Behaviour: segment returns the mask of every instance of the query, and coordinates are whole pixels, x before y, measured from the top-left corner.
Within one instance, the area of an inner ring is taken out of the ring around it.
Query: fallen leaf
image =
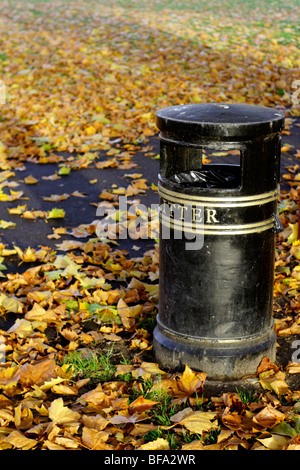
[[[289,389],[288,385],[285,380],[285,375],[282,371],[278,371],[274,374],[274,370],[268,370],[259,374],[259,381],[261,385],[264,389],[273,390],[278,396],[285,395],[289,394]]]
[[[38,180],[34,177],[32,175],[28,175],[30,176],[25,177],[24,181],[25,183],[30,185],[33,184],[37,184],[38,182]]]
[[[26,437],[20,432],[16,430],[13,430],[3,441],[12,445],[14,448],[22,450],[28,450],[32,449],[37,446],[38,442],[34,440],[30,439]]]
[[[186,428],[192,433],[202,434],[202,432],[209,432],[213,429],[215,429],[219,426],[211,421],[216,418],[216,414],[213,412],[193,411],[192,408],[188,407],[172,416],[171,416],[170,420],[175,423],[183,425]]]
[[[286,445],[288,441],[288,438],[274,434],[269,437],[261,438],[257,438],[258,441],[263,444],[264,447],[271,450],[282,450]]]
[[[58,398],[51,402],[49,409],[49,417],[52,421],[58,425],[69,425],[78,422],[81,416],[80,413],[72,411],[71,409],[65,406],[62,398]]]
[[[149,418],[148,414],[144,413],[139,413],[137,412],[133,414],[129,414],[128,410],[122,410],[117,414],[109,419],[110,423],[115,425],[120,424],[126,424],[128,423],[133,424],[144,420]]]
[[[117,306],[117,311],[119,316],[120,316],[123,326],[129,331],[133,329],[136,323],[136,317],[141,313],[142,309],[142,305],[137,305],[133,307],[129,307],[123,299],[119,299]]]
[[[114,446],[107,445],[105,444],[109,438],[110,434],[110,433],[106,431],[93,429],[85,427],[83,427],[81,440],[82,439],[83,444],[90,449],[95,450],[112,450]]]
[[[285,414],[279,411],[270,404],[267,404],[258,414],[253,417],[253,422],[264,428],[271,428],[285,419]]]
[[[150,451],[153,450],[157,451],[162,450],[170,450],[170,446],[168,441],[166,439],[162,438],[159,438],[154,441],[151,441],[145,444],[142,444],[140,448],[142,450],[146,450]]]
[[[141,395],[129,405],[128,410],[133,413],[139,412],[140,413],[149,410],[155,405],[160,402],[146,399]]]
[[[146,380],[151,378],[151,376],[159,375],[163,375],[167,373],[165,372],[159,368],[158,364],[154,363],[146,362],[142,362],[139,367],[134,370],[132,370],[132,374],[136,379],[140,377],[141,377]]]
[[[13,227],[17,226],[16,225],[16,223],[10,222],[11,221],[0,220],[0,229],[5,229]]]
[[[52,201],[57,202],[68,199],[70,196],[71,195],[65,193],[63,194],[53,194],[50,196],[45,196],[44,195],[43,200],[48,201]]]
[[[47,381],[58,376],[58,373],[60,370],[59,366],[56,363],[54,359],[46,359],[34,364],[26,364],[21,367],[20,374],[20,382],[25,386],[38,385],[43,385]]]
[[[177,382],[178,389],[182,391],[185,395],[189,396],[195,393],[201,394],[203,389],[203,385],[207,374],[200,372],[195,372],[190,369],[188,365],[185,365],[185,369],[183,373],[179,378]]]
[[[60,218],[64,218],[65,216],[65,211],[63,209],[55,208],[48,212],[47,219]]]

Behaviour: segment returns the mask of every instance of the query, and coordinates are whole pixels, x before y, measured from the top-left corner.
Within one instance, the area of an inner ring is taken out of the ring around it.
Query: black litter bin
[[[280,157],[280,133],[284,125],[284,114],[275,109],[248,105],[211,103],[173,106],[157,111],[156,123],[160,132],[161,160],[159,180],[160,210],[160,298],[157,325],[154,331],[154,353],[161,366],[175,370],[183,370],[186,364],[195,370],[203,370],[211,380],[237,380],[255,372],[264,355],[275,361],[276,336],[273,327],[272,313],[275,251],[275,234],[282,229],[277,216],[277,198],[279,191]],[[226,153],[237,159],[236,163],[210,164],[202,157],[212,152]]]

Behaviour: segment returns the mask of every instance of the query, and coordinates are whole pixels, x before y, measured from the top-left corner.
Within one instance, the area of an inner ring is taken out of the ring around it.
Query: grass
[[[150,9],[155,11],[159,11],[163,9],[182,10],[193,10],[198,12],[204,9],[214,11],[216,7],[223,10],[225,9],[234,16],[236,11],[251,11],[255,9],[264,10],[268,12],[270,8],[283,9],[293,9],[294,6],[300,6],[300,0],[293,0],[288,3],[284,3],[280,0],[267,0],[263,1],[259,0],[214,0],[208,3],[204,0],[153,0],[149,2],[145,0],[98,0],[98,3],[113,6],[117,5],[126,8],[131,8]],[[40,0],[42,3],[48,0]],[[39,0],[35,0],[36,4]]]
[[[73,375],[77,377],[82,378],[82,377],[91,379],[92,382],[100,381],[104,381],[111,380],[114,376],[116,368],[111,362],[111,360],[113,353],[113,347],[106,354],[96,353],[89,349],[79,350],[73,351],[65,356],[63,364],[67,364],[71,366],[73,371]]]
[[[241,390],[236,389],[236,392],[240,398],[244,405],[246,405],[253,402],[257,402],[258,401],[256,392]]]

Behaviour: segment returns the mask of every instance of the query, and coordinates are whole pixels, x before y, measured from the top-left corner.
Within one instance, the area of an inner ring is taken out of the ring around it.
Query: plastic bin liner
[[[192,170],[175,174],[170,177],[169,179],[171,182],[186,186],[189,186],[205,188],[218,188],[223,189],[238,188],[240,184],[240,175],[236,174],[238,173],[232,169],[223,167],[222,169],[211,169],[213,168],[208,169]]]
[[[175,174],[168,179],[174,183],[182,185],[186,187],[217,188],[223,189],[238,188],[240,184],[240,176],[237,171],[238,167],[230,167],[223,168],[213,168],[196,170],[192,170]],[[274,226],[272,231],[276,233],[283,231],[283,227],[276,213],[274,215]]]

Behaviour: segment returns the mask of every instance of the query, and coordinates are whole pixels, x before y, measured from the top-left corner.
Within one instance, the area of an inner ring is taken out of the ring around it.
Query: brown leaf
[[[267,404],[257,415],[253,417],[253,422],[264,428],[271,428],[285,419],[285,414],[279,411],[271,405]]]
[[[129,410],[123,410],[111,418],[109,419],[110,423],[115,424],[125,424],[129,423],[133,424],[137,422],[142,421],[149,418],[148,414],[136,412],[134,414],[130,415],[128,411]]]
[[[293,374],[300,373],[300,363],[296,363],[290,362],[286,367],[286,369],[289,374]]]
[[[159,367],[157,363],[146,362],[142,362],[140,366],[131,372],[132,374],[136,379],[140,377],[144,378],[146,380],[150,379],[152,376],[159,375],[164,375],[167,373],[162,370]]]
[[[52,322],[56,322],[58,318],[57,317],[53,310],[47,310],[47,311],[37,303],[35,302],[32,309],[28,311],[25,315],[25,319],[27,320],[31,320],[44,321],[51,323]]]
[[[274,370],[272,371],[277,372],[279,369],[279,367],[274,364],[266,355],[265,357],[263,357],[257,369],[257,375],[262,374],[260,373],[270,370]]]
[[[27,407],[23,407],[25,406],[21,404],[15,408],[15,424],[18,429],[27,429],[32,427],[33,419],[33,415],[31,409]]]
[[[25,177],[24,181],[25,183],[30,185],[31,184],[37,184],[38,182],[38,181],[34,176],[30,175],[26,177]]]
[[[140,413],[146,411],[148,411],[150,409],[159,402],[146,399],[142,395],[140,396],[130,404],[128,408],[131,413],[139,412]]]
[[[94,416],[84,415],[83,414],[82,421],[84,425],[84,426],[88,428],[92,428],[98,431],[102,431],[109,424],[109,420],[105,418],[102,415],[98,414]]]
[[[84,394],[80,397],[78,401],[81,403],[88,403],[98,407],[98,406],[105,407],[109,407],[111,404],[111,398],[103,391],[102,386],[100,383],[96,388]]]
[[[226,407],[230,408],[231,411],[237,411],[237,413],[241,413],[244,409],[244,405],[241,399],[237,393],[224,393],[223,396],[224,403]]]
[[[269,437],[257,438],[258,441],[263,444],[264,447],[271,450],[282,450],[286,445],[288,441],[288,438],[278,435],[274,434]]]
[[[56,378],[61,370],[57,365],[54,359],[46,359],[34,364],[26,364],[21,367],[20,376],[20,381],[24,386],[41,385],[53,378]]]
[[[76,386],[72,386],[64,384],[56,384],[58,385],[54,385],[51,388],[52,393],[58,394],[61,395],[78,395],[78,390]]]
[[[56,437],[55,439],[55,443],[67,449],[73,450],[78,448],[80,445],[80,444],[76,439],[67,437]]]
[[[224,425],[231,429],[237,429],[240,427],[242,419],[241,415],[239,415],[236,411],[232,412],[231,412],[229,408],[225,408],[221,418]]]
[[[132,365],[128,364],[120,364],[118,365],[117,365],[115,374],[116,378],[118,375],[124,375],[128,373],[131,373],[136,368]]]

